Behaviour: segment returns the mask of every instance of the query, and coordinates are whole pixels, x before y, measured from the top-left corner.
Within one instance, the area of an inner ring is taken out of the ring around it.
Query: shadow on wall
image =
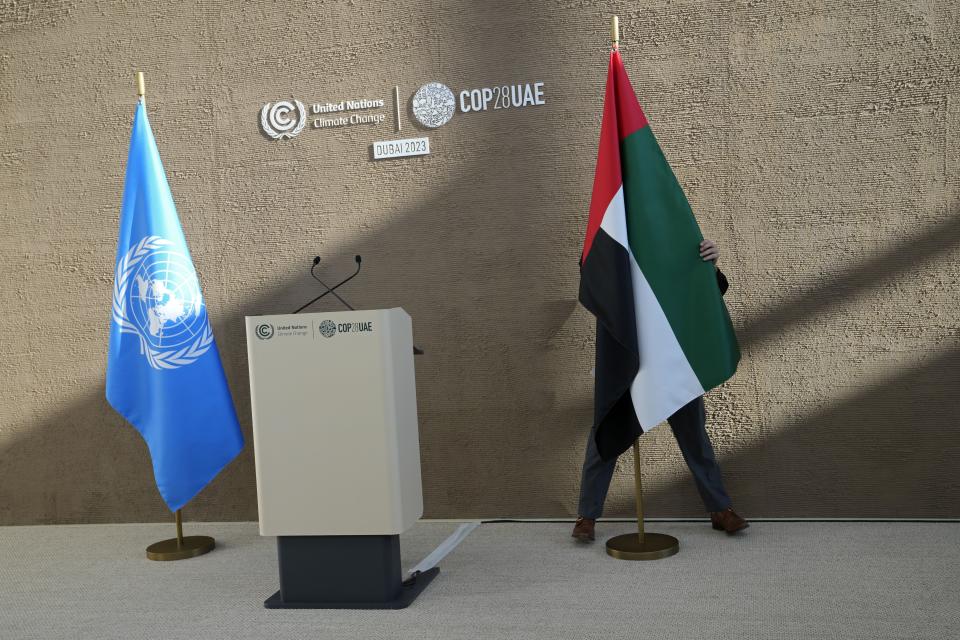
[[[414,317],[415,339],[428,353],[417,361],[424,494],[428,517],[553,516],[571,513],[584,443],[592,415],[592,335],[563,334],[576,309],[576,259],[585,218],[595,145],[584,159],[582,201],[556,203],[559,179],[550,157],[569,150],[562,125],[548,139],[531,130],[511,130],[495,118],[476,118],[471,133],[491,154],[467,153],[444,185],[419,175],[425,196],[417,204],[390,214],[390,222],[329,255],[323,247],[322,277],[335,280],[329,269],[350,271],[354,254],[364,255],[364,271],[341,292],[358,308],[402,306]],[[750,515],[960,515],[957,494],[946,490],[954,472],[945,464],[960,453],[951,410],[957,407],[958,353],[955,349],[816,413],[776,426],[776,435],[723,461],[736,502]],[[107,405],[101,385],[15,426],[0,452],[0,523],[163,521],[170,517],[154,488],[149,456],[138,434]],[[307,274],[312,255],[303,255],[302,274],[272,290],[211,314],[247,441],[246,449],[185,510],[188,520],[251,520],[257,518],[243,316],[294,310],[320,289]],[[776,337],[783,328],[818,317],[850,295],[872,289],[916,263],[935,259],[960,244],[960,216],[906,241],[893,251],[823,281],[816,289],[758,318],[740,331],[745,351]],[[691,514],[698,503],[688,480],[648,495],[650,515]],[[504,35],[484,43],[486,50],[507,52],[516,61],[538,59],[537,40]],[[472,30],[485,3],[461,3],[450,23]],[[557,33],[542,22],[541,7],[517,8],[532,30]],[[483,69],[484,59],[471,61],[475,77],[500,78],[500,68]],[[533,162],[523,149],[549,149]],[[317,310],[338,310],[329,296]],[[611,510],[629,513],[632,506],[611,504]],[[89,442],[97,442],[98,455],[91,458]],[[102,341],[106,350],[106,311]]]
[[[355,253],[364,257],[362,274],[340,291],[357,309],[403,306],[415,320],[415,339],[428,353],[417,361],[425,503],[429,505],[491,505],[508,486],[537,487],[543,476],[526,464],[531,452],[547,461],[564,431],[572,442],[590,418],[587,403],[577,416],[555,402],[544,357],[551,340],[576,307],[565,284],[576,279],[576,259],[567,260],[565,276],[557,277],[557,237],[544,231],[556,223],[557,209],[545,207],[519,221],[515,212],[528,210],[530,198],[550,194],[555,178],[548,169],[549,157],[518,167],[507,161],[484,167],[479,154],[441,185],[422,175],[416,179],[429,187],[416,205],[390,214],[390,221],[333,254],[324,253],[319,275],[329,283],[350,272]],[[108,406],[101,386],[11,429],[15,434],[0,451],[0,524],[141,521],[164,521],[170,516],[154,487],[149,455],[138,433]],[[210,310],[215,332],[247,443],[243,453],[184,509],[188,520],[253,520],[257,519],[244,322],[244,316],[291,312],[323,289],[308,276],[312,255],[304,255],[298,277],[272,290],[241,301],[231,308]],[[537,143],[535,130],[511,136],[487,134],[484,127],[499,126],[492,118],[476,122],[471,135],[501,143],[500,156],[506,158]],[[341,310],[331,295],[307,311]],[[476,201],[477,183],[492,191],[488,201]],[[511,512],[532,500],[517,494]],[[91,460],[89,442],[100,442],[98,455]],[[504,233],[516,234],[517,243],[503,243]],[[477,375],[478,370],[497,373],[487,378]],[[78,465],[76,452],[85,452]],[[104,315],[104,352],[107,339]],[[527,428],[546,424],[550,429]]]
[[[546,486],[571,470],[549,462],[572,457],[578,461],[592,412],[588,387],[577,407],[557,405],[552,394],[568,371],[553,360],[551,341],[575,309],[573,300],[559,301],[542,287],[543,270],[556,262],[554,248],[546,235],[530,235],[530,251],[522,256],[487,255],[475,247],[494,248],[509,215],[492,214],[465,233],[449,220],[451,212],[469,210],[469,203],[460,201],[453,182],[395,222],[324,259],[324,264],[348,269],[354,254],[365,255],[363,275],[341,291],[358,308],[404,306],[415,319],[416,340],[428,351],[417,363],[425,501],[429,516],[463,517],[501,515],[530,516],[531,509],[547,509],[546,515],[558,516],[575,508],[549,493]],[[773,426],[775,435],[722,460],[726,479],[738,507],[751,516],[948,517],[960,515],[960,490],[952,467],[960,452],[956,429],[960,383],[960,346],[948,350],[821,410]],[[169,516],[154,489],[147,451],[136,433],[108,407],[100,388],[47,418],[38,419],[0,455],[0,523],[159,521]],[[257,519],[243,316],[294,310],[319,289],[308,276],[309,256],[304,256],[303,276],[250,302],[239,312],[221,314],[216,329],[247,439],[245,451],[186,509],[192,520]],[[960,242],[960,217],[955,216],[879,257],[825,280],[821,285],[740,330],[745,352],[794,323],[811,319],[850,295],[880,286],[922,262],[938,258]],[[700,504],[687,477],[645,495],[649,516],[695,515]],[[501,318],[482,301],[497,294],[525,320],[518,336],[503,337]],[[101,456],[78,467],[71,455],[90,439],[101,443]],[[610,502],[606,515],[631,515],[633,501]],[[458,510],[430,514],[430,503]],[[497,376],[479,379],[474,371],[499,371]],[[509,493],[519,486],[529,493],[511,500]],[[334,304],[318,309],[339,310]]]
[[[324,254],[321,274],[332,280],[327,269],[350,268],[354,254],[364,255],[364,273],[341,291],[358,308],[404,306],[415,319],[416,341],[428,350],[418,362],[418,387],[426,504],[487,504],[505,482],[494,463],[474,453],[509,451],[505,464],[525,474],[524,455],[534,450],[546,458],[559,430],[533,430],[511,426],[508,433],[477,427],[478,423],[524,425],[546,418],[574,435],[589,418],[589,407],[576,417],[554,403],[542,356],[549,340],[576,307],[568,291],[551,299],[548,282],[556,283],[556,240],[542,229],[555,222],[556,210],[539,212],[554,219],[517,219],[516,212],[528,209],[530,197],[545,198],[554,191],[547,153],[539,163],[524,163],[523,150],[543,143],[532,130],[503,136],[503,119],[471,119],[472,133],[503,160],[490,167],[483,154],[470,153],[459,159],[460,173],[439,186],[428,175],[416,178],[429,188],[418,204],[390,214],[391,222],[334,255]],[[139,434],[107,405],[102,384],[74,398],[50,402],[53,408],[12,426],[0,453],[0,524],[143,521],[162,521],[171,518],[155,489],[149,457]],[[238,302],[233,308],[210,310],[216,336],[247,441],[244,451],[184,510],[188,520],[254,520],[257,516],[243,316],[294,310],[320,289],[307,273],[312,255],[304,255],[301,275],[270,291]],[[535,40],[504,35],[483,44],[500,54],[469,61],[475,77],[500,77],[495,59],[537,60]],[[460,7],[447,3],[443,15],[429,15],[431,25],[441,19],[471,30],[478,12],[489,11],[482,5],[464,2]],[[522,253],[501,242],[504,233],[514,233],[525,245]],[[514,312],[507,320],[486,302],[497,299]],[[532,23],[542,16],[537,7],[515,9]],[[490,201],[476,201],[477,185],[490,185]],[[492,379],[477,381],[477,370],[498,372]],[[337,308],[329,296],[317,310]],[[463,194],[462,185],[471,185],[472,195]],[[106,314],[102,339],[106,351]],[[575,264],[571,259],[568,267],[575,278]],[[505,321],[518,329],[504,330]],[[512,401],[519,388],[524,396]],[[103,367],[99,357],[92,366]]]
[[[955,205],[950,211],[946,220],[921,231],[916,237],[907,240],[866,261],[847,270],[825,276],[816,288],[777,308],[749,323],[738,332],[745,349],[755,348],[776,337],[786,328],[814,318],[844,304],[850,297],[863,291],[880,287],[897,277],[914,271],[918,266],[944,258],[960,244],[960,206]]]
[[[0,524],[132,521],[163,521],[169,513],[154,487],[149,455],[138,433],[107,404],[102,385],[60,409],[13,428],[18,435],[0,453]],[[461,341],[455,316],[465,304],[462,300],[437,301],[420,297],[421,308],[408,302],[414,292],[395,277],[400,273],[422,291],[437,290],[437,280],[459,271],[430,250],[437,245],[414,246],[418,238],[432,237],[430,231],[443,226],[441,219],[457,203],[447,190],[440,190],[417,211],[398,216],[401,221],[334,256],[324,255],[324,265],[343,266],[354,253],[365,256],[363,272],[354,282],[338,291],[358,308],[405,306],[414,318],[440,312],[454,315],[440,334],[424,343],[430,353]],[[244,316],[292,312],[323,289],[309,277],[310,256],[304,256],[302,276],[265,294],[243,302],[243,309],[210,314],[246,439],[245,451],[184,509],[190,520],[255,520],[257,516],[244,323]],[[101,444],[97,459],[84,458],[78,467],[74,452],[88,450],[91,440]],[[340,310],[329,295],[322,305],[314,305],[305,311]],[[423,433],[424,448],[429,450],[430,435]],[[459,255],[470,256],[470,249],[462,245]],[[493,238],[473,238],[471,242],[489,242]],[[415,256],[418,264],[429,268],[417,268],[411,261]],[[318,273],[323,279],[326,274],[323,268]]]
[[[960,339],[955,339],[943,352],[931,354],[919,363],[809,415],[799,415],[770,427],[774,435],[722,459],[725,481],[737,507],[747,514],[769,517],[960,517],[960,482],[952,470],[960,456],[960,438],[957,430],[960,402]],[[810,291],[760,317],[738,331],[745,353],[797,324],[816,319],[850,297],[884,285],[926,263],[940,259],[960,244],[960,212],[955,207],[948,219],[860,265],[828,277]],[[683,479],[644,494],[649,513],[661,516],[686,516],[703,509],[687,474]],[[607,515],[633,515],[632,499],[609,502]]]
[[[721,460],[725,482],[737,508],[748,516],[781,517],[848,517],[885,518],[960,517],[960,481],[954,471],[960,452],[960,440],[957,436],[958,392],[960,388],[960,348],[955,348],[812,414],[792,418],[774,426],[775,435]],[[646,510],[657,516],[690,516],[703,512],[689,476],[657,490],[644,492]],[[607,515],[629,516],[634,513],[632,499],[608,503]]]

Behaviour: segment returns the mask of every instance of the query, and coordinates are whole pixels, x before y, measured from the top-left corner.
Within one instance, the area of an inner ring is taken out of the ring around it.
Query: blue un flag
[[[243,448],[243,438],[193,265],[142,100],[136,109],[128,158],[119,227],[106,384],[107,401],[141,433],[149,449],[158,490],[172,512],[179,509],[204,488]]]

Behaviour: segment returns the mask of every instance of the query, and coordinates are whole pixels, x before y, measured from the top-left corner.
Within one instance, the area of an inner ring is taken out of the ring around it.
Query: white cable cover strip
[[[480,521],[472,521],[460,525],[453,534],[447,538],[435,549],[422,560],[417,565],[410,569],[404,577],[404,581],[411,575],[418,571],[422,573],[438,565],[440,561],[452,551],[476,528],[480,525]]]

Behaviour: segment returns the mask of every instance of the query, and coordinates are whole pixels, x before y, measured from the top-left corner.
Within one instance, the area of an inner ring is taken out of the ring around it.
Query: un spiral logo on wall
[[[329,338],[336,334],[337,330],[336,325],[333,321],[329,320],[324,320],[319,324],[318,328],[320,332],[324,337]]]
[[[267,340],[273,337],[275,331],[273,325],[268,323],[263,323],[256,326],[255,331],[258,338],[262,340]]]
[[[186,254],[177,249],[172,242],[159,236],[146,236],[119,260],[116,268],[112,310],[113,319],[119,326],[121,332],[137,334],[140,342],[140,352],[154,369],[174,369],[191,364],[209,350],[214,340],[194,267]]]
[[[307,112],[303,103],[297,100],[292,101],[282,101],[274,103],[268,103],[263,106],[260,113],[260,121],[262,130],[273,139],[294,138],[304,127],[307,120]]]
[[[447,86],[437,82],[433,82],[422,86],[414,95],[412,101],[412,108],[415,118],[424,126],[430,128],[440,127],[451,119],[455,113],[456,101],[453,93]]]

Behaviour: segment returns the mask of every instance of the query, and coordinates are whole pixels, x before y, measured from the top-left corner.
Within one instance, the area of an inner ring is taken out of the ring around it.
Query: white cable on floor
[[[422,573],[438,565],[440,561],[452,551],[475,529],[480,525],[480,521],[472,521],[460,525],[453,534],[447,538],[435,549],[422,560],[417,565],[410,569],[404,577],[405,581],[410,576],[418,572]]]

